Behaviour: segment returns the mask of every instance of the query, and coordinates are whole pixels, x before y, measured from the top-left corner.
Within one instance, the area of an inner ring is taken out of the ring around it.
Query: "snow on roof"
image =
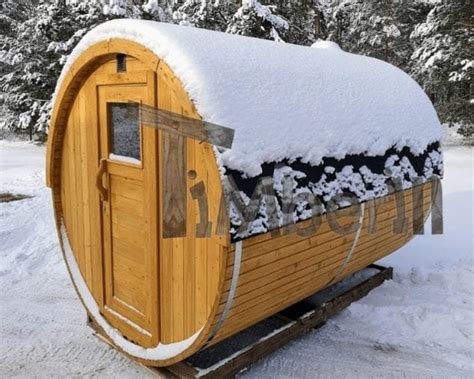
[[[250,177],[261,173],[261,163],[300,158],[312,164],[319,164],[324,157],[342,158],[347,154],[381,155],[392,146],[400,148],[407,146],[417,155],[431,143],[441,139],[442,129],[432,104],[419,85],[406,74],[390,64],[371,58],[348,53],[322,42],[312,48],[151,21],[122,19],[107,22],[90,31],[73,51],[65,67],[64,72],[85,49],[98,42],[114,38],[121,38],[137,42],[150,49],[168,64],[180,80],[204,120],[235,129],[234,148],[223,153],[220,161],[227,167],[242,171]]]

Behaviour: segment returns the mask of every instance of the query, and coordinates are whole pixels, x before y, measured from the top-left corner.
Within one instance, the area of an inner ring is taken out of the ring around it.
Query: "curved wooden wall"
[[[115,58],[117,53],[128,54],[127,73],[151,71],[156,77],[157,106],[161,109],[183,114],[189,117],[199,118],[192,103],[187,96],[181,84],[166,64],[143,47],[127,41],[109,41],[93,46],[79,58],[64,79],[54,107],[48,144],[47,181],[52,189],[58,232],[63,222],[67,233],[68,243],[72,248],[77,264],[88,287],[99,307],[104,304],[103,261],[100,253],[102,244],[99,195],[95,182],[99,166],[97,141],[99,137],[97,107],[92,100],[97,98],[95,85],[98,77],[108,76],[111,81],[115,76],[119,85],[119,76],[116,72]],[[230,238],[216,235],[215,230],[217,222],[213,222],[213,232],[209,238],[195,238],[196,226],[200,220],[197,202],[190,197],[189,190],[194,184],[202,182],[208,198],[210,220],[217,220],[222,190],[219,174],[212,147],[205,143],[189,139],[186,142],[186,169],[197,174],[187,177],[186,236],[179,238],[162,238],[158,227],[159,274],[157,307],[160,344],[170,344],[183,341],[200,331],[200,335],[187,350],[168,360],[154,361],[142,360],[149,364],[170,364],[182,359],[196,350],[207,341],[208,331],[212,323],[212,314],[216,312],[226,264],[226,256],[222,253]],[[156,182],[159,189],[156,202],[161,207],[164,201],[162,169],[164,164],[164,154],[157,153],[157,163]],[[125,334],[134,333],[126,324],[116,321],[111,324]],[[162,131],[154,130],[161,148],[165,148],[166,137]],[[137,343],[147,348],[155,345],[137,339]]]
[[[242,258],[238,285],[232,305],[224,323],[211,343],[216,343],[295,303],[365,267],[400,248],[412,238],[413,212],[412,189],[404,191],[407,222],[406,234],[393,233],[393,224],[397,216],[395,195],[369,201],[364,207],[363,226],[351,258],[346,262],[355,237],[354,233],[343,236],[332,231],[327,220],[327,216],[323,216],[317,233],[308,237],[301,237],[294,233],[272,238],[271,233],[243,240]],[[233,267],[234,248],[229,248],[228,252],[229,256],[223,293],[220,301],[219,312],[221,314],[228,295]],[[423,203],[424,215],[428,215],[431,205],[431,183],[425,183],[423,189],[424,198]],[[349,210],[337,211],[340,224],[345,225],[354,223],[354,217],[343,217]],[[369,217],[377,213],[376,230],[369,233]],[[303,228],[308,227],[310,221],[305,221],[297,226]],[[375,212],[370,211],[371,206]]]

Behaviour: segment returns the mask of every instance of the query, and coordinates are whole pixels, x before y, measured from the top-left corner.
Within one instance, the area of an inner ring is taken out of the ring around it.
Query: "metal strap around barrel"
[[[350,249],[342,265],[337,272],[334,277],[330,280],[326,286],[328,286],[334,283],[334,282],[337,278],[344,270],[351,259],[352,256],[355,250],[357,243],[359,239],[363,224],[364,215],[365,211],[365,203],[361,203],[361,214],[359,220],[359,227],[356,233]]]
[[[226,319],[229,312],[230,311],[237,287],[240,274],[240,270],[242,253],[242,241],[235,242],[234,262],[231,283],[230,288],[224,308],[217,323],[215,325],[211,332],[209,337],[208,342],[215,336]]]

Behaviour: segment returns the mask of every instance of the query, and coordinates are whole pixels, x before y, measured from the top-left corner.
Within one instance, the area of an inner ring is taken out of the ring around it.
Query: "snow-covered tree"
[[[156,0],[145,0],[142,6],[142,11],[141,18],[149,20],[153,20],[163,22],[172,22],[172,13],[173,9],[174,1],[171,1],[170,4],[166,4],[162,1]]]
[[[242,5],[233,16],[228,25],[226,30],[228,33],[267,39],[272,39],[276,41],[282,41],[280,34],[288,30],[289,26],[287,21],[280,16],[274,13],[276,7],[271,5],[266,6],[255,0],[243,0]]]
[[[77,43],[87,31],[108,19],[120,17],[140,17],[144,15],[153,20],[163,16],[157,7],[153,7],[153,0],[142,1],[138,0],[42,0],[34,7],[29,1],[21,2],[9,0],[1,6],[5,10],[0,18],[0,28],[6,28],[10,33],[2,33],[0,40],[0,62],[6,67],[2,70],[0,65],[0,92],[4,93],[1,104],[6,108],[7,117],[2,121],[0,128],[21,132],[27,132],[31,138],[35,135],[39,138],[43,138],[47,130],[51,107],[51,98],[58,78],[68,56]]]
[[[4,0],[0,5],[0,75],[8,71],[11,64],[9,52],[17,42],[16,37],[16,31],[20,23],[21,23],[28,19],[31,7],[28,2],[22,0],[18,1],[14,0]]]
[[[327,27],[328,39],[337,43],[344,49],[346,50],[350,47],[352,43],[349,39],[352,31],[351,22],[351,14],[354,10],[355,0],[346,0],[338,2],[326,1],[322,5]]]
[[[319,0],[279,0],[270,2],[276,6],[276,13],[285,19],[288,24],[288,28],[280,33],[283,39],[287,42],[302,45],[310,45],[317,40],[326,38],[326,29],[323,11],[323,7]]]
[[[67,4],[65,0],[56,0],[51,3],[42,0],[37,7],[30,7],[28,17],[25,21],[16,23],[14,31],[16,43],[10,45],[7,51],[3,49],[3,60],[8,63],[7,73],[0,77],[1,90],[9,95],[2,98],[9,116],[3,121],[3,128],[28,132],[31,139],[35,133],[41,137],[46,131],[49,120],[51,96],[54,90],[57,79],[68,55],[81,37],[94,25],[103,21],[102,5],[95,1],[89,0]]]
[[[370,1],[346,0],[329,8],[328,21],[329,35],[330,39],[335,41],[345,50],[382,59],[403,68],[411,54],[409,38],[411,30],[403,24],[401,18],[402,14],[410,9],[405,3],[388,0]]]
[[[141,18],[144,4],[144,0],[102,0],[103,6],[103,11],[104,15],[110,18]],[[152,9],[153,5],[149,5],[149,8]],[[145,3],[149,3],[148,1]]]
[[[178,7],[173,13],[173,17],[176,22],[182,25],[193,26],[212,30],[225,31],[230,20],[237,9],[236,3],[230,1],[208,0],[185,0],[183,4]]]
[[[469,2],[461,0],[451,0],[447,2],[437,2],[429,13],[425,21],[417,25],[411,36],[415,49],[412,56],[411,74],[419,81],[435,103],[442,121],[452,124],[460,124],[460,133],[466,136],[474,136],[474,114],[472,92],[472,79],[474,67],[472,48],[474,37],[472,26],[472,9]]]
[[[335,40],[345,51],[376,57],[396,65],[410,74],[423,86],[434,102],[442,121],[461,125],[460,131],[465,135],[473,135],[473,100],[470,94],[473,67],[472,54],[469,48],[472,44],[472,12],[467,1],[459,0],[421,0],[411,3],[388,0],[373,1],[351,0],[244,0],[233,1],[218,0],[0,0],[0,107],[6,107],[8,117],[0,125],[15,130],[44,134],[49,119],[50,100],[56,81],[68,55],[81,37],[95,25],[112,18],[141,18],[192,26],[231,33],[310,46],[317,39]]]

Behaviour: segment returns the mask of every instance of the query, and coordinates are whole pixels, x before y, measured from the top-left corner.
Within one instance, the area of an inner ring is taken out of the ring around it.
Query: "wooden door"
[[[156,102],[155,73],[142,72],[101,75],[97,77],[97,107],[99,112],[100,166],[97,178],[97,185],[102,198],[101,202],[104,270],[103,274],[104,292],[102,312],[112,325],[120,330],[127,338],[144,346],[154,346],[158,341],[158,245],[157,218],[158,214],[157,169],[157,133],[155,129],[143,127],[140,123],[139,103],[154,106]]]

